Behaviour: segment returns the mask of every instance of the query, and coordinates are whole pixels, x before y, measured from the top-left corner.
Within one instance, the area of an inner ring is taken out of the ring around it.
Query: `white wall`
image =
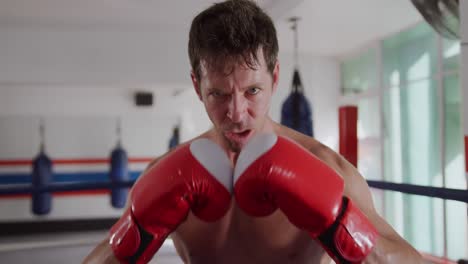
[[[191,89],[189,74],[190,68],[187,53],[188,29],[160,28],[155,27],[133,30],[78,26],[28,26],[19,24],[7,25],[0,26],[0,94],[0,115],[99,115],[110,116],[147,113],[167,116],[177,112],[171,109],[175,103],[169,93],[175,90]],[[336,99],[338,95],[338,65],[333,59],[316,57],[308,54],[300,54],[300,68],[307,95],[311,100],[314,112],[314,122],[317,138],[334,147],[337,130],[334,120],[336,113]],[[275,97],[271,113],[275,120],[279,120],[281,102],[289,91],[292,74],[292,54],[280,53],[281,71],[280,89]],[[135,109],[132,102],[132,93],[139,89],[156,91],[156,107],[149,110]],[[191,102],[182,104],[188,108],[198,106]],[[167,39],[177,40],[169,43]],[[184,114],[186,120],[188,114]]]
[[[185,84],[189,79],[189,68],[186,44],[188,39],[186,31],[170,28],[155,28],[141,30],[129,29],[129,31],[86,27],[71,27],[11,26],[0,26],[0,57],[2,61],[0,65],[0,83],[39,84],[61,84],[122,85],[133,86],[165,84]]]
[[[45,121],[47,142],[51,145],[59,128],[63,132],[67,129],[81,134],[80,130],[96,130],[94,126],[101,122],[100,126],[102,130],[104,125],[106,131],[102,131],[101,138],[106,137],[112,143],[116,141],[115,130],[118,118],[122,120],[122,133],[124,145],[128,140],[137,143],[131,135],[135,133],[143,133],[141,127],[150,127],[158,134],[152,134],[151,138],[156,138],[165,143],[157,147],[151,144],[145,146],[152,147],[142,152],[135,150],[135,154],[142,155],[151,155],[163,153],[172,128],[179,120],[183,121],[182,138],[186,140],[196,135],[209,127],[209,121],[202,105],[198,100],[189,82],[185,86],[181,86],[147,88],[143,90],[153,92],[155,97],[155,105],[151,107],[135,107],[132,95],[139,89],[122,87],[71,85],[36,85],[0,84],[0,117],[9,117],[3,120],[3,131],[10,131],[11,136],[27,138],[38,144],[38,125],[41,118]],[[300,71],[304,85],[306,94],[310,101],[313,108],[314,127],[317,138],[334,148],[337,143],[337,100],[339,92],[338,65],[334,59],[303,55],[300,67]],[[290,54],[280,54],[281,69],[279,89],[274,96],[270,113],[273,119],[279,121],[282,103],[291,90],[292,66]],[[13,127],[4,122],[22,122],[18,120],[22,120],[27,124],[27,133],[16,134]],[[35,153],[22,153],[5,155],[0,152],[0,157],[28,157]],[[184,90],[176,96],[172,95],[174,90]],[[67,126],[60,127],[60,122],[69,122]],[[2,141],[8,144],[15,141],[9,139]],[[99,141],[98,137],[90,140]],[[101,123],[107,121],[107,125]]]
[[[3,137],[0,141],[5,144],[20,143],[24,140],[31,140],[37,147],[39,143],[39,119],[44,119],[46,140],[47,145],[62,144],[64,142],[54,142],[59,138],[65,140],[64,133],[71,139],[78,137],[83,140],[87,139],[91,147],[96,143],[105,141],[112,145],[116,142],[116,134],[117,120],[120,119],[122,123],[122,139],[125,146],[129,149],[130,155],[138,155],[153,156],[162,154],[167,148],[167,143],[173,127],[178,121],[178,117],[202,113],[203,110],[188,90],[176,98],[169,94],[155,91],[155,107],[135,107],[133,100],[133,90],[115,88],[85,87],[31,87],[12,87],[0,89],[0,119],[3,131],[11,131],[7,134],[18,140],[6,137],[6,132],[2,133]],[[84,152],[78,153],[70,148],[68,155],[61,150],[57,153],[48,146],[51,155],[100,156],[102,152],[87,152],[81,148]],[[206,122],[200,122],[185,118],[185,123],[189,126],[196,124],[206,126]],[[8,154],[14,157],[29,157],[32,153],[24,153]],[[199,130],[184,135],[185,137],[194,136]],[[0,157],[7,158],[4,153],[0,152]],[[14,132],[24,126],[20,133]],[[135,145],[141,146],[138,148],[131,148]]]

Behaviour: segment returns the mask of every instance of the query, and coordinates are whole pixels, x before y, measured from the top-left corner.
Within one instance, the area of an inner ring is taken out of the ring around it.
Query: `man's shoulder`
[[[308,150],[313,154],[317,156],[332,156],[336,154],[336,153],[318,140],[314,138],[294,130],[285,126],[281,125],[278,131],[277,129],[277,134],[281,136],[287,137]]]
[[[336,170],[340,170],[340,167],[344,165],[342,157],[336,152],[327,146],[316,139],[307,135],[301,133],[287,127],[281,125],[278,135],[284,136],[292,140],[303,147],[308,150],[314,155],[322,161],[328,165]]]

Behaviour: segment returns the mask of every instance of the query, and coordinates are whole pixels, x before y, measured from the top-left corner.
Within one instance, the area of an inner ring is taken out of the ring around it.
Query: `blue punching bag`
[[[172,137],[170,138],[169,145],[169,149],[171,149],[175,147],[179,144],[179,128],[177,125],[175,128],[174,126]]]
[[[128,172],[128,159],[126,151],[122,148],[121,148],[120,144],[111,152],[111,159],[110,178],[112,182],[121,182],[130,180],[130,176]],[[118,208],[123,208],[125,205],[128,193],[128,189],[120,187],[112,187],[111,192],[111,203],[113,207]]]
[[[285,101],[282,106],[281,120],[281,124],[291,128],[302,133],[313,137],[313,133],[312,112],[311,107],[308,101],[303,92],[303,88],[299,73],[296,68],[293,75],[292,91]]]
[[[32,197],[32,212],[37,215],[44,215],[49,213],[51,209],[52,194],[49,192],[39,192],[36,188],[40,187],[44,187],[48,185],[52,182],[52,163],[48,156],[42,151],[41,151],[37,157],[33,161],[32,184],[33,188]]]

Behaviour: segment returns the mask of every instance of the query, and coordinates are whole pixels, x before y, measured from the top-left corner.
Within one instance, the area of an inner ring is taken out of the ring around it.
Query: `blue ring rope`
[[[108,181],[104,182],[70,183],[64,183],[52,184],[35,188],[29,184],[25,185],[0,187],[0,196],[23,194],[39,193],[44,192],[77,191],[102,189],[121,188],[131,188],[135,182],[133,179],[132,181],[112,182]],[[395,191],[410,194],[456,201],[468,203],[468,190],[444,188],[438,187],[425,186],[400,183],[395,183],[382,181],[368,180],[367,182],[370,187],[390,191]]]

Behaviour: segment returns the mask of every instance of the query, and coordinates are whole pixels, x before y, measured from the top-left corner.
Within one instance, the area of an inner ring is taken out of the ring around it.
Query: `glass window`
[[[358,138],[376,138],[380,137],[380,106],[378,97],[367,98],[363,99],[358,102]]]
[[[442,187],[444,180],[446,188],[467,189],[464,156],[464,148],[461,109],[461,90],[458,70],[460,66],[460,41],[440,38],[425,22],[381,41],[382,65],[373,65],[376,61],[376,49],[367,50],[360,55],[344,62],[341,65],[344,94],[358,93],[375,87],[383,92],[376,97],[353,99],[359,108],[358,128],[359,148],[358,168],[362,175],[368,179],[374,179],[400,183]],[[371,189],[376,209],[397,231],[417,249],[423,252],[452,259],[466,258],[468,244],[467,207],[465,203],[421,196]],[[378,84],[378,73],[374,69],[381,69],[382,83]],[[444,93],[443,102],[439,97],[440,88]],[[442,163],[442,145],[446,159]],[[384,119],[379,121],[382,110]]]
[[[443,200],[420,196],[404,194],[396,192],[385,192],[385,217],[388,223],[392,225],[397,232],[414,247],[419,251],[432,254],[438,256],[443,256],[444,252],[443,210]]]
[[[425,23],[421,23],[416,26],[386,39],[382,41],[383,71],[383,79],[384,87],[388,87],[397,86],[404,83],[430,77],[437,71],[437,36],[430,26]]]
[[[348,59],[341,63],[341,74],[343,89],[343,95],[354,94],[369,90],[370,89],[375,89],[377,85],[377,72],[376,49],[369,49],[355,57]]]
[[[384,140],[385,180],[400,182],[422,185],[441,186],[440,153],[440,135],[439,131],[440,125],[438,110],[437,91],[437,82],[432,79],[428,79],[411,83],[406,87],[387,89],[384,93],[384,125],[385,129],[384,136]]]
[[[384,118],[383,122],[384,126],[383,136],[384,140],[384,180],[399,183],[403,182],[402,159],[401,151],[402,149],[402,133],[401,120],[400,97],[400,89],[393,87],[384,91],[383,100],[383,106]]]
[[[458,40],[447,39],[443,38],[442,41],[442,48],[443,66],[443,70],[444,72],[458,70],[460,62],[459,63],[460,58],[460,54],[461,50],[460,43]]]
[[[459,79],[458,74],[452,74],[445,77],[443,82],[445,94],[444,108],[445,120],[445,152],[446,156],[445,163],[445,179],[447,188],[466,189],[464,154],[463,134],[461,123],[461,97]],[[455,259],[466,258],[466,249],[468,248],[467,217],[467,207],[464,203],[452,201],[446,201],[446,216],[447,240],[448,258]]]
[[[444,108],[445,120],[445,152],[446,156],[445,161],[445,179],[447,188],[466,189],[464,155],[464,147],[463,134],[461,120],[461,95],[458,74],[454,74],[444,77],[444,82],[443,82],[445,94]]]
[[[380,119],[379,112],[380,106],[378,97],[368,98],[360,100],[358,104],[358,168],[361,174],[367,179],[381,180],[381,161],[380,132]]]
[[[467,205],[464,203],[456,201],[446,201],[446,217],[447,221],[446,225],[447,243],[447,255],[449,259],[457,260],[462,258],[466,259],[468,254],[467,250],[468,246],[467,217]]]

